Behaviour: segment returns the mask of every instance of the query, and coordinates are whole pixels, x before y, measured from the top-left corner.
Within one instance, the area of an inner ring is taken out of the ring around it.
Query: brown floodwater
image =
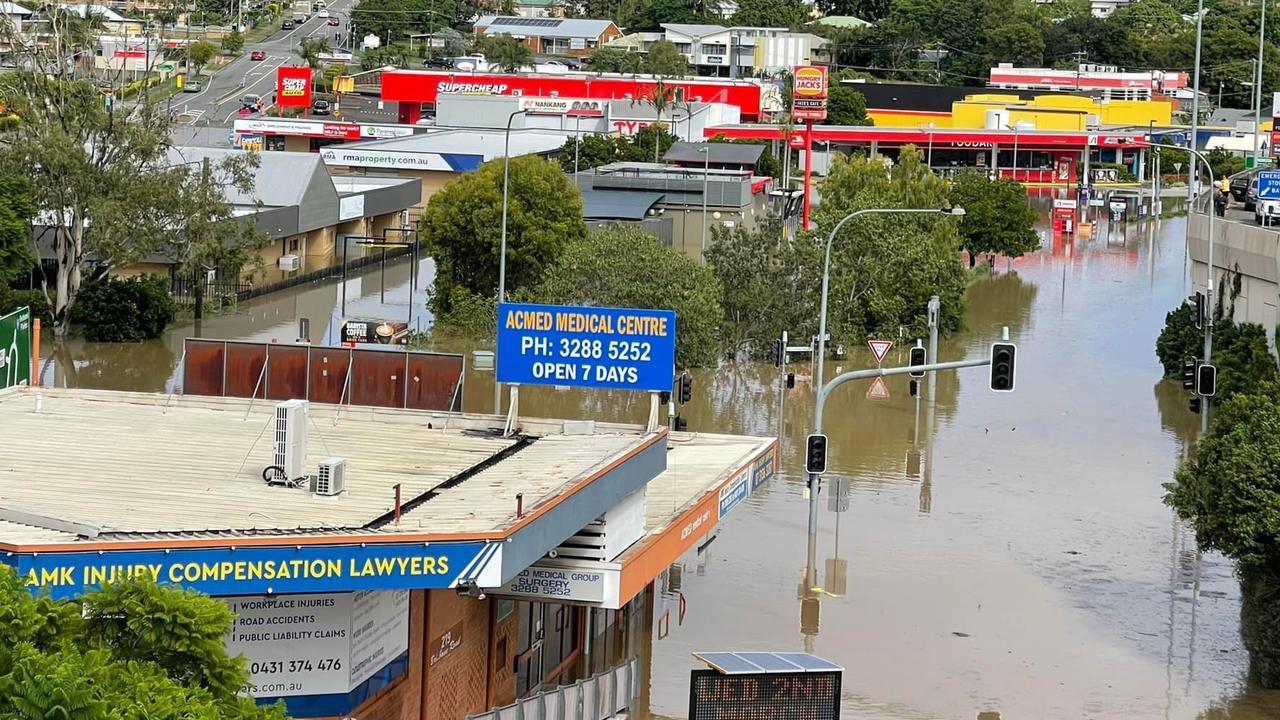
[[[820,501],[815,588],[806,588],[807,508],[801,451],[812,421],[814,395],[807,358],[793,363],[799,382],[785,393],[773,365],[737,363],[695,374],[694,399],[683,411],[691,430],[779,435],[783,462],[780,475],[726,518],[705,550],[691,553],[661,580],[657,612],[671,611],[670,633],[651,645],[650,686],[636,717],[682,717],[688,709],[688,675],[695,650],[809,650],[844,666],[843,705],[845,717],[893,720],[936,718],[1140,718],[1261,720],[1280,717],[1280,694],[1250,688],[1239,632],[1239,594],[1230,561],[1198,550],[1193,535],[1161,502],[1163,488],[1198,427],[1179,385],[1162,381],[1153,349],[1164,316],[1186,293],[1183,219],[1100,227],[1094,238],[1053,245],[1010,264],[999,260],[994,276],[975,282],[968,291],[967,331],[943,340],[939,360],[981,357],[1006,325],[1019,347],[1016,393],[990,393],[982,367],[941,375],[934,404],[912,398],[902,377],[888,380],[889,399],[869,399],[870,383],[847,383],[829,400],[825,422],[833,453]],[[41,376],[46,384],[152,391],[172,390],[184,337],[198,333],[188,322],[156,342],[126,346],[73,342],[50,351]],[[198,331],[202,337],[294,340],[299,316],[309,318],[314,343],[333,339],[342,316],[340,283],[311,286],[241,304],[234,312],[205,320]],[[430,323],[421,289],[410,297],[408,262],[396,262],[348,280],[346,316]],[[524,388],[521,412],[537,415],[642,421],[648,399],[621,393]],[[492,375],[468,371],[465,409],[492,411]],[[828,375],[873,364],[868,352],[858,347],[846,360],[828,363]],[[909,337],[896,340],[886,363],[904,364]],[[417,268],[419,289],[430,283],[434,266],[426,260]],[[440,341],[440,350],[468,351],[467,342]],[[817,601],[817,624],[800,612]]]

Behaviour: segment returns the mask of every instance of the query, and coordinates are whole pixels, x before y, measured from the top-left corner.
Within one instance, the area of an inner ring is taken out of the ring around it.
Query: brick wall
[[[516,677],[513,664],[517,648],[518,615],[514,610],[501,620],[496,621],[492,638],[490,672],[489,703],[490,707],[501,707],[515,701]],[[496,619],[496,609],[503,601],[493,601]],[[515,601],[506,601],[514,605]]]
[[[461,597],[452,589],[429,591],[427,601],[427,632],[424,642],[426,653],[424,683],[425,692],[421,720],[453,720],[487,710],[490,637],[489,629],[491,601]],[[446,635],[461,643],[446,652],[442,652],[442,643]],[[434,662],[430,661],[432,653],[440,656]]]
[[[413,590],[410,595],[409,624],[409,667],[404,675],[354,711],[352,715],[362,720],[418,720],[422,703],[424,639],[426,592]]]

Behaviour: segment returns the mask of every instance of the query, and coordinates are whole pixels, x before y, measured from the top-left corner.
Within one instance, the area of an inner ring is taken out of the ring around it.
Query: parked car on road
[[[334,16],[330,16],[327,21],[328,26],[335,26],[335,27],[340,25],[340,21],[338,17]]]
[[[321,99],[318,99],[313,102],[311,111],[313,115],[330,115],[331,111],[331,107],[329,101]]]
[[[189,79],[184,82],[182,90],[183,93],[199,93],[203,88],[202,83],[200,79]]]
[[[289,30],[294,29],[296,25],[295,21],[291,18],[287,18],[282,21],[282,29]]]
[[[1230,192],[1234,200],[1238,202],[1246,202],[1246,196],[1251,180],[1256,174],[1253,172],[1239,174],[1232,178],[1230,184]]]
[[[260,50],[256,50],[251,52],[250,57],[251,61],[261,61],[265,60],[266,56],[265,51]]]
[[[257,111],[261,109],[263,102],[262,96],[255,94],[247,94],[242,97],[242,107]]]

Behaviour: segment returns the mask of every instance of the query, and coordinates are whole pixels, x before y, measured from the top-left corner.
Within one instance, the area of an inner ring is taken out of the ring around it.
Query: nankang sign
[[[676,319],[674,311],[666,310],[577,307],[504,303],[498,309],[497,380],[503,383],[608,388],[648,391],[670,391],[674,378]]]

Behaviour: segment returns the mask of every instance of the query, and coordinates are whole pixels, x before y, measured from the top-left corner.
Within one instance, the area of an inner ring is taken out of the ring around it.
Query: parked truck
[[[1257,173],[1256,180],[1256,197],[1254,209],[1255,221],[1264,227],[1273,225],[1280,221],[1280,170],[1265,170]]]

